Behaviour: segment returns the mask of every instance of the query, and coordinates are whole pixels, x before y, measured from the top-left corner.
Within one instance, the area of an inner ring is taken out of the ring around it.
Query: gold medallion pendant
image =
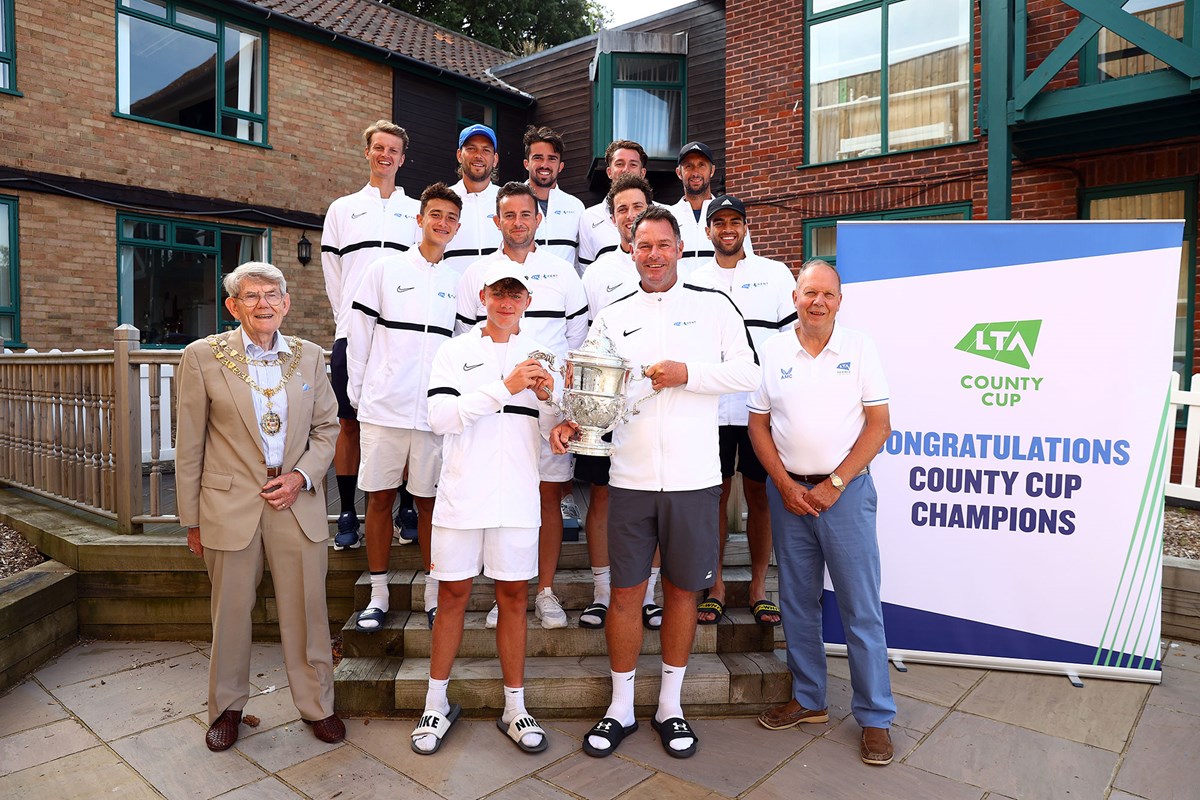
[[[282,421],[279,415],[271,409],[264,413],[260,419],[260,426],[264,433],[268,435],[275,435],[279,433],[282,425]]]

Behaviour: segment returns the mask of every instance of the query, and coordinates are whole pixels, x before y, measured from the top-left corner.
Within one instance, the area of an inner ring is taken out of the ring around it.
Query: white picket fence
[[[1186,391],[1181,388],[1181,375],[1173,373],[1171,392],[1171,410],[1168,422],[1168,458],[1173,461],[1176,439],[1181,429],[1176,425],[1181,409],[1187,409],[1187,425],[1183,428],[1184,442],[1182,461],[1182,472],[1179,482],[1174,482],[1168,477],[1166,492],[1167,497],[1200,503],[1200,487],[1198,483],[1198,461],[1200,457],[1200,387],[1200,375],[1193,375],[1191,383],[1193,389]]]

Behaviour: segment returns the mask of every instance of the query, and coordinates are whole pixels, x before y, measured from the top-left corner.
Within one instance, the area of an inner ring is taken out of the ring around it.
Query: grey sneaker
[[[485,621],[485,627],[488,629],[496,629],[498,622],[498,604],[494,603],[487,615]]]
[[[547,588],[538,593],[535,600],[535,616],[540,622],[544,629],[553,629],[566,627],[568,623],[567,616],[561,605],[560,601],[553,593],[551,589]]]
[[[560,506],[560,511],[563,519],[581,519],[581,515],[573,495],[568,495],[562,499]]]

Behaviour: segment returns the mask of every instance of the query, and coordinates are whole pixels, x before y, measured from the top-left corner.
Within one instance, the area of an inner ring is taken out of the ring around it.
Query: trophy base
[[[600,429],[580,429],[580,438],[568,443],[568,452],[578,455],[609,457],[614,452],[614,446],[610,443],[605,441],[601,438],[603,434]]]

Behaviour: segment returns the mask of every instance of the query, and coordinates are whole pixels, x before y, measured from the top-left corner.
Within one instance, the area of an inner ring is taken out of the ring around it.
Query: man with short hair
[[[459,274],[480,258],[494,253],[500,245],[499,233],[493,221],[498,186],[492,182],[492,176],[498,165],[497,141],[495,133],[489,126],[474,123],[460,131],[456,155],[460,180],[449,188],[459,195],[463,203],[459,231],[445,250],[444,265]]]
[[[667,209],[655,206],[646,209],[633,226],[634,256],[640,278],[638,291],[602,309],[594,325],[604,325],[618,352],[633,365],[651,364],[644,370],[652,385],[631,383],[629,402],[642,401],[640,413],[614,431],[610,494],[609,537],[613,589],[606,631],[613,685],[612,700],[603,719],[585,735],[583,748],[590,756],[609,756],[637,726],[634,714],[634,677],[641,644],[640,607],[655,548],[661,548],[665,613],[661,631],[662,668],[658,707],[651,721],[667,754],[680,759],[695,754],[699,738],[682,716],[681,689],[695,630],[697,593],[711,585],[716,566],[717,542],[708,531],[721,493],[716,421],[718,395],[755,388],[761,374],[749,336],[735,307],[723,293],[687,286],[678,278],[678,261],[684,249],[676,220]],[[558,453],[564,450],[579,426],[567,421],[555,428],[550,437]],[[651,388],[660,394],[648,398]]]
[[[792,686],[792,700],[762,713],[759,722],[774,730],[827,721],[826,696],[827,669],[822,630],[823,573],[828,568],[846,637],[852,688],[852,712],[861,729],[860,758],[869,765],[887,765],[894,757],[889,731],[897,708],[891,692],[880,592],[880,560],[876,531],[876,491],[867,466],[889,436],[888,386],[873,342],[862,333],[835,323],[842,299],[839,273],[825,262],[813,259],[802,266],[792,295],[798,319],[795,330],[774,335],[762,346],[763,382],[749,402],[749,433],[759,460],[771,478],[768,493]]]
[[[505,258],[489,262],[477,295],[486,308],[485,322],[445,344],[438,351],[428,383],[430,427],[444,438],[445,447],[433,530],[432,575],[440,580],[441,612],[434,628],[425,711],[412,734],[412,750],[421,755],[436,753],[462,708],[449,703],[447,692],[453,662],[462,639],[465,613],[474,577],[481,572],[494,580],[499,609],[497,648],[504,681],[504,710],[496,725],[524,752],[535,753],[547,749],[547,735],[525,708],[523,686],[528,580],[537,573],[539,508],[537,487],[539,454],[544,434],[559,418],[545,402],[553,396],[554,378],[528,354],[544,346],[526,331],[521,318],[531,301],[523,266]]]
[[[527,183],[535,195],[542,218],[536,233],[536,244],[544,251],[559,257],[574,267],[577,256],[580,219],[584,211],[583,202],[558,188],[558,178],[564,166],[563,158],[565,147],[562,136],[551,128],[529,126],[524,135],[525,158],[523,164],[529,175]]]
[[[690,281],[695,285],[722,291],[731,298],[744,318],[757,351],[773,333],[791,330],[797,317],[789,298],[794,282],[791,272],[784,263],[745,253],[744,243],[748,234],[745,206],[741,200],[725,194],[708,203],[708,233],[716,256],[693,273]],[[721,396],[718,418],[722,476],[722,493],[717,524],[722,560],[728,533],[728,505],[734,471],[741,473],[743,492],[748,506],[747,537],[751,559],[749,597],[752,614],[758,624],[773,627],[780,623],[779,607],[766,599],[766,577],[771,551],[771,533],[765,483],[767,475],[756,457],[748,435],[747,392]],[[698,607],[698,622],[702,625],[716,624],[724,613],[725,593],[722,564],[719,559],[715,583]]]
[[[509,262],[518,266],[527,278],[526,285],[532,287],[530,304],[521,328],[545,346],[559,360],[565,359],[567,351],[581,346],[587,333],[588,305],[582,282],[571,264],[535,244],[535,232],[543,222],[534,190],[526,184],[511,181],[498,189],[495,221],[502,238],[501,250],[476,262],[467,269],[457,285],[458,306],[456,332],[461,334],[487,319],[482,290],[484,277],[498,262]],[[548,442],[544,444],[540,462],[541,527],[538,582],[535,600],[535,615],[545,629],[566,627],[569,620],[553,590],[553,582],[562,545],[563,527],[560,504],[564,489],[570,489],[573,472],[572,455],[551,453]],[[487,627],[495,627],[497,610],[494,606],[486,620]]]
[[[364,130],[365,156],[369,166],[369,183],[356,193],[336,199],[327,210],[321,240],[321,255],[327,295],[334,313],[335,333],[331,359],[331,378],[337,400],[340,428],[334,460],[334,465],[340,504],[335,550],[358,548],[361,544],[355,500],[360,452],[358,420],[346,392],[347,377],[346,354],[351,304],[368,264],[396,251],[405,252],[416,242],[418,231],[416,220],[420,203],[396,184],[396,173],[404,162],[410,139],[405,129],[387,120],[379,120]]]
[[[619,247],[600,256],[584,274],[583,283],[587,295],[592,320],[608,304],[635,291],[639,277],[634,263],[632,233],[633,223],[642,212],[653,204],[653,189],[644,178],[632,173],[624,173],[615,178],[604,201],[611,221],[619,236]]]
[[[680,262],[680,276],[689,281],[694,270],[707,263],[715,255],[707,231],[707,215],[709,204],[713,198],[712,183],[716,170],[713,153],[710,147],[702,142],[694,141],[686,144],[679,150],[676,172],[684,191],[683,197],[675,204],[669,207],[674,214],[680,226],[684,243],[684,255]],[[743,245],[747,253],[753,253],[748,237]]]
[[[613,222],[604,200],[585,209],[580,219],[579,229],[578,270],[581,275],[602,255],[617,249],[620,243],[620,236]],[[647,154],[639,143],[629,140],[616,140],[609,144],[605,152],[606,173],[610,181],[614,181],[619,174],[631,173],[643,178],[646,174]]]
[[[455,291],[458,275],[445,265],[443,251],[458,229],[462,202],[457,194],[440,182],[424,189],[418,221],[422,241],[408,252],[380,259],[369,266],[353,302],[347,355],[349,400],[357,408],[361,429],[360,485],[367,494],[366,539],[371,588],[369,604],[357,617],[356,630],[369,633],[381,629],[389,608],[387,575],[393,526],[391,513],[397,489],[404,479],[417,504],[419,539],[425,570],[430,569],[430,528],[441,458],[441,437],[432,432],[427,419],[427,381],[437,348],[452,335],[456,310]],[[431,627],[437,607],[437,581],[430,577],[425,584],[425,610]]]

